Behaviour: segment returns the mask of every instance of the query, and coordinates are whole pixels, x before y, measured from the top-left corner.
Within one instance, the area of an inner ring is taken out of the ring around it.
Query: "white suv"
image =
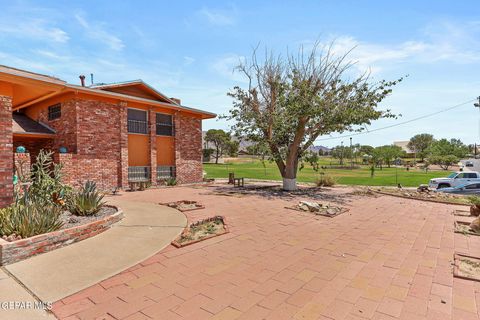
[[[449,187],[454,187],[465,184],[473,182],[480,182],[480,173],[473,171],[467,171],[465,172],[456,172],[452,173],[446,178],[435,178],[430,180],[429,184],[429,188],[435,189],[439,189]]]

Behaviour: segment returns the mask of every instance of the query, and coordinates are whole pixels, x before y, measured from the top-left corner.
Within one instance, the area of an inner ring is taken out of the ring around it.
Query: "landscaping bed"
[[[62,165],[53,162],[53,152],[41,150],[30,170],[19,171],[18,180],[22,182],[14,187],[14,201],[9,206],[0,209],[0,265],[11,263],[75,242],[91,237],[105,230],[123,217],[122,212],[115,207],[106,205],[103,193],[98,190],[95,182],[87,181],[77,188],[62,183]]]
[[[229,232],[227,226],[225,217],[221,216],[214,216],[216,217],[207,218],[196,222],[189,225],[182,233],[178,238],[172,241],[172,245],[179,248],[192,244],[221,235],[225,234]]]
[[[470,211],[464,210],[454,210],[453,214],[455,215],[453,216],[468,217],[473,217],[475,216],[471,215]]]
[[[395,196],[410,199],[426,201],[458,205],[470,205],[470,202],[467,197],[459,195],[454,195],[446,193],[438,192],[420,192],[412,189],[394,188],[377,188],[372,190],[380,194]]]
[[[180,201],[173,202],[167,203],[160,203],[160,205],[164,205],[169,207],[174,208],[182,212],[190,211],[195,210],[204,209],[205,207],[204,205],[200,204],[196,201],[188,200],[182,200]]]
[[[475,231],[474,230],[470,228],[470,222],[460,221],[455,221],[455,227],[454,225],[455,233],[459,233],[477,236],[480,236],[480,233]]]
[[[318,215],[332,218],[337,216],[350,210],[347,208],[336,206],[329,204],[322,203],[309,201],[300,201],[297,205],[290,207],[285,207],[285,208],[302,212],[309,212]]]
[[[457,252],[454,256],[454,276],[460,278],[477,281],[480,281],[480,258],[466,255]]]
[[[75,218],[81,218],[77,221],[72,223],[65,223],[59,230],[13,241],[7,241],[0,238],[0,265],[4,265],[20,261],[38,254],[50,251],[94,236],[107,230],[115,223],[119,221],[123,218],[123,211],[113,206],[106,206],[100,211],[98,216],[85,216],[79,217],[75,216]],[[67,219],[71,219],[73,215],[69,214],[64,216]]]

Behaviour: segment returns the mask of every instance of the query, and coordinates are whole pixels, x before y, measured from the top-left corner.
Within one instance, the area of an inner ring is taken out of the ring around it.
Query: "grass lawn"
[[[408,171],[404,168],[390,168],[376,169],[375,176],[371,179],[369,166],[361,166],[361,168],[355,169],[345,169],[327,168],[324,172],[329,175],[334,176],[338,184],[357,185],[384,186],[396,186],[397,180],[402,186],[409,187],[416,187],[421,184],[427,184],[430,178],[444,177],[448,175],[451,171],[430,171],[427,173],[421,170],[415,169]],[[281,180],[281,176],[276,165],[267,161],[265,169],[260,161],[255,159],[244,159],[229,161],[224,164],[204,164],[204,169],[207,174],[207,178],[228,178],[228,172],[234,172],[237,177],[271,180]],[[299,172],[297,178],[299,182],[315,182],[318,175],[310,166],[307,166]],[[322,158],[321,165],[329,165],[331,160]],[[336,164],[333,160],[331,164]]]

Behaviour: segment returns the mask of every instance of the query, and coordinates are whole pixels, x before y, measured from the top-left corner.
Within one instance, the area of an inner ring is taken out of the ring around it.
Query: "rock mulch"
[[[316,215],[320,215],[330,217],[334,217],[339,215],[349,210],[343,207],[336,206],[329,204],[317,202],[309,201],[300,201],[298,204],[292,207],[286,207],[287,209],[291,209],[299,211],[308,212],[314,213]]]

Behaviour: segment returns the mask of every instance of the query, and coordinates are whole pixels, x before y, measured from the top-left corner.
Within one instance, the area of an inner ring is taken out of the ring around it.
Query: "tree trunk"
[[[284,174],[282,175],[283,179],[283,190],[290,191],[298,190],[297,189],[297,183],[296,178],[298,166],[298,155],[295,153],[296,154],[288,157],[287,158]]]
[[[296,178],[291,179],[287,178],[283,178],[283,184],[282,186],[283,190],[288,191],[292,191],[297,190],[297,185]]]
[[[218,160],[220,155],[218,154],[220,153],[219,148],[220,147],[216,146],[216,151],[215,164],[218,164]]]

